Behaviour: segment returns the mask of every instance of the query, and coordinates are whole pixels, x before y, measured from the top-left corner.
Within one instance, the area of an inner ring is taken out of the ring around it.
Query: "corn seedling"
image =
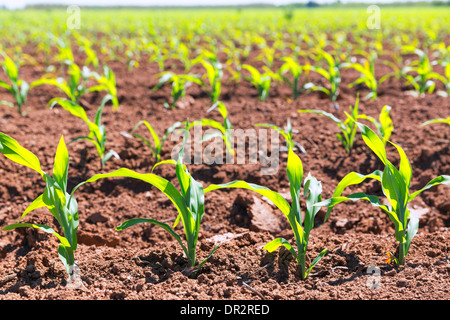
[[[80,102],[80,98],[87,93],[96,91],[100,91],[105,90],[105,86],[97,86],[87,87],[87,82],[94,74],[89,68],[85,66],[81,68],[76,64],[69,61],[68,64],[68,79],[43,77],[33,82],[30,86],[31,88],[36,86],[45,85],[51,85],[57,87],[61,91],[66,94],[67,98],[74,103],[77,104]]]
[[[113,97],[106,95],[103,99],[97,111],[93,122],[89,120],[84,109],[75,103],[69,100],[61,98],[54,98],[49,103],[52,109],[57,103],[65,110],[70,112],[71,114],[80,118],[88,125],[89,131],[89,136],[81,136],[73,139],[70,143],[79,140],[86,140],[92,142],[96,148],[101,164],[101,168],[103,168],[107,161],[113,156],[117,159],[119,159],[119,155],[113,150],[106,151],[106,147],[107,135],[105,126],[101,124],[101,119],[104,106]]]
[[[256,68],[247,64],[242,65],[242,69],[249,71],[250,75],[244,77],[247,81],[251,82],[258,92],[258,97],[260,101],[265,101],[268,97],[273,77],[277,78],[277,75],[270,71],[266,69],[266,72],[264,73],[259,72]]]
[[[224,119],[222,123],[212,119],[203,119],[194,121],[189,123],[188,126],[189,129],[195,126],[209,126],[217,130],[213,132],[207,133],[202,137],[201,142],[208,141],[214,138],[219,137],[223,140],[227,149],[228,154],[235,156],[235,152],[233,148],[231,135],[232,125],[228,117],[228,112],[223,102],[219,101],[210,107],[207,112],[210,112],[216,108]],[[184,125],[187,123],[181,123]]]
[[[276,50],[275,48],[278,44],[275,43],[273,47],[268,46],[264,41],[264,44],[262,48],[261,49],[262,52],[261,53],[257,58],[257,60],[262,61],[269,67],[272,67],[273,65],[276,54]]]
[[[399,170],[387,159],[385,145],[379,137],[368,127],[362,124],[358,123],[357,124],[362,134],[363,139],[367,145],[383,163],[385,167],[383,171],[377,170],[370,174],[364,175],[354,172],[347,174],[338,184],[331,199],[315,204],[315,206],[329,207],[325,219],[326,221],[334,206],[344,201],[349,200],[356,201],[361,199],[369,201],[373,206],[378,207],[385,211],[395,226],[395,239],[399,244],[398,251],[398,255],[395,259],[399,265],[403,265],[411,244],[413,238],[417,232],[419,225],[419,219],[416,217],[410,217],[410,212],[408,205],[418,194],[434,186],[441,184],[450,185],[450,176],[442,175],[432,180],[421,189],[410,194],[410,186],[412,175],[412,169],[409,161],[405,153],[401,147],[389,141],[397,150],[400,156]],[[344,189],[348,186],[358,184],[367,179],[375,179],[381,183],[382,191],[389,203],[389,205],[382,204],[377,196],[369,195],[362,192],[354,193],[348,196],[342,196]]]
[[[298,143],[293,140],[293,136],[294,128],[293,130],[290,120],[288,118],[286,127],[284,129],[275,125],[270,124],[260,123],[255,124],[255,126],[260,127],[264,127],[272,129],[277,131],[282,135],[286,142],[286,151],[290,149],[291,147],[294,151],[296,146],[299,149],[302,154],[306,154],[306,151],[302,145]]]
[[[351,68],[357,71],[361,74],[359,78],[348,86],[351,88],[355,86],[362,83],[365,84],[370,91],[364,98],[369,99],[375,100],[377,97],[378,86],[378,82],[375,76],[375,62],[377,58],[377,55],[375,51],[373,51],[368,54],[364,52],[360,53],[367,57],[360,63],[352,63],[348,65],[348,68]]]
[[[0,81],[0,87],[4,88],[10,92],[13,96],[17,106],[17,110],[20,115],[22,114],[22,106],[26,101],[28,93],[30,87],[27,82],[19,78],[19,69],[15,62],[7,55],[3,53],[4,60],[2,66],[3,70],[11,82],[7,83],[1,80]],[[7,105],[12,107],[15,106],[8,101],[0,101],[0,104]]]
[[[155,159],[155,163],[161,162],[161,151],[164,144],[169,135],[177,128],[182,124],[180,122],[176,122],[170,127],[166,131],[163,137],[159,138],[156,132],[150,124],[144,120],[138,122],[131,131],[132,136],[139,139],[145,143],[151,150],[152,154]],[[140,135],[134,132],[142,125],[146,125],[145,126],[150,133],[153,140],[153,144],[147,139]],[[127,133],[123,133],[126,137],[131,135]]]
[[[123,39],[123,38],[120,40],[125,42],[125,46],[124,55],[126,59],[126,65],[128,66],[128,70],[139,67],[140,55],[140,53],[136,39]]]
[[[221,80],[223,76],[223,69],[222,65],[214,54],[206,50],[205,52],[191,63],[198,63],[202,64],[206,71],[205,75],[208,81],[208,82],[202,80],[202,85],[207,92],[213,104],[218,101],[221,91]]]
[[[374,124],[377,130],[378,134],[382,139],[382,140],[386,145],[386,143],[389,139],[394,129],[393,123],[391,118],[389,114],[391,107],[387,105],[385,105],[382,109],[379,116],[379,121],[374,118],[364,114],[358,114],[358,119],[362,119],[367,120]]]
[[[380,84],[389,79],[390,78],[394,78],[398,81],[402,80],[402,79],[406,78],[406,75],[413,69],[409,66],[405,65],[402,56],[397,52],[392,52],[390,55],[392,60],[393,61],[384,59],[380,61],[382,62],[381,63],[386,65],[392,69],[392,72],[386,74],[380,78],[378,82]]]
[[[298,95],[306,88],[305,85],[299,88],[299,81],[301,76],[303,72],[303,67],[292,59],[291,57],[287,57],[280,59],[285,62],[280,68],[278,72],[283,81],[287,83],[290,87],[292,89],[294,100],[297,99]],[[284,76],[285,73],[290,73],[291,78]]]
[[[173,55],[173,58],[178,60],[183,63],[185,71],[186,72],[191,69],[192,65],[192,61],[190,58],[190,51],[188,47],[179,39],[173,39],[173,43],[172,44],[175,51]]]
[[[103,74],[100,75],[96,73],[93,73],[98,85],[90,88],[89,91],[106,91],[111,98],[111,101],[113,106],[113,110],[117,110],[119,106],[119,102],[117,93],[116,78],[114,73],[106,64],[103,68]]]
[[[165,56],[166,54],[164,50],[157,45],[153,43],[149,43],[148,46],[150,58],[149,56],[149,62],[156,62],[160,71],[164,71],[165,61]]]
[[[87,66],[92,65],[96,70],[99,66],[99,61],[98,56],[96,52],[93,48],[93,45],[91,41],[87,38],[77,33],[74,33],[74,35],[77,40],[78,44],[80,48],[86,55],[86,59],[84,63]]]
[[[196,262],[196,250],[201,221],[204,213],[204,190],[202,184],[194,179],[183,163],[183,159],[184,145],[188,136],[187,126],[182,148],[180,150],[177,161],[173,160],[168,160],[157,163],[154,167],[166,163],[175,164],[176,168],[176,173],[180,187],[181,192],[169,181],[152,173],[148,174],[137,173],[126,168],[122,168],[107,174],[97,174],[75,187],[73,192],[83,184],[93,182],[103,178],[126,177],[137,179],[148,183],[156,187],[170,199],[178,211],[178,215],[172,227],[165,223],[149,218],[139,218],[126,220],[115,229],[121,231],[140,223],[150,223],[161,227],[172,235],[179,244],[188,260],[188,267],[184,270],[187,275],[193,275],[198,272],[207,259],[214,253],[217,247],[215,247],[209,256],[198,264]],[[186,238],[187,245],[185,246],[182,239],[174,230],[180,221],[182,221]]]
[[[442,79],[442,76],[435,72],[433,72],[433,68],[428,56],[425,52],[419,49],[412,47],[408,46],[404,46],[403,49],[406,52],[413,52],[420,58],[410,63],[410,71],[416,74],[416,76],[409,74],[405,76],[407,80],[407,84],[411,84],[419,95],[424,95],[426,92],[431,93],[435,90],[436,85],[433,80],[438,79]]]
[[[265,187],[241,181],[235,181],[225,184],[208,186],[205,190],[205,194],[214,190],[226,188],[239,188],[251,190],[267,198],[276,206],[281,210],[288,220],[293,231],[297,248],[297,252],[285,238],[277,238],[265,245],[264,247],[268,252],[272,252],[281,246],[287,248],[297,262],[302,279],[306,279],[314,267],[327,253],[327,249],[322,250],[317,257],[313,260],[308,268],[306,268],[306,259],[307,247],[310,233],[314,226],[314,219],[320,208],[313,205],[321,201],[321,197],[322,187],[320,182],[309,174],[303,182],[304,190],[304,197],[307,198],[307,206],[303,224],[302,223],[300,204],[300,193],[303,177],[303,167],[300,158],[289,148],[288,155],[287,174],[290,184],[290,190],[292,201],[291,205],[279,194]]]
[[[319,74],[327,80],[329,84],[329,88],[321,86],[317,86],[311,83],[308,83],[305,88],[310,90],[323,92],[328,95],[333,103],[335,103],[339,94],[339,86],[341,81],[340,72],[340,67],[335,60],[332,55],[328,53],[323,50],[319,50],[318,58],[325,60],[327,67],[328,68],[324,68],[316,66],[309,66],[309,69]]]
[[[78,208],[75,198],[70,199],[67,189],[68,183],[69,155],[63,137],[61,137],[55,156],[52,176],[41,170],[39,159],[32,153],[20,145],[17,141],[5,134],[0,133],[0,151],[4,156],[17,163],[32,169],[39,173],[45,181],[45,191],[31,203],[23,213],[20,219],[21,220],[30,212],[38,208],[47,207],[58,223],[62,231],[64,236],[62,236],[49,226],[41,224],[27,223],[19,222],[5,226],[2,230],[11,230],[23,227],[29,227],[37,229],[56,236],[60,242],[58,249],[59,257],[63,264],[70,280],[76,280],[77,274],[75,271],[76,265],[74,254],[77,248],[77,237],[76,233],[79,225]]]
[[[343,111],[346,115],[346,119],[342,121],[332,114],[321,110],[306,109],[304,110],[298,110],[298,112],[303,113],[310,113],[317,114],[325,116],[336,123],[339,128],[342,132],[335,134],[342,143],[347,153],[351,153],[352,147],[353,149],[354,140],[357,130],[357,126],[354,119],[357,119],[359,114],[358,108],[359,100],[359,96],[358,96],[354,107],[349,106],[349,113]]]
[[[172,72],[166,72],[162,73],[158,83],[153,90],[157,90],[162,87],[166,83],[172,83],[172,92],[171,90],[172,101],[170,107],[175,110],[176,105],[175,105],[177,101],[181,98],[185,96],[186,89],[191,83],[195,83],[201,86],[203,84],[200,78],[194,75],[188,74],[177,75]],[[163,104],[167,108],[169,108],[169,104],[167,102]]]

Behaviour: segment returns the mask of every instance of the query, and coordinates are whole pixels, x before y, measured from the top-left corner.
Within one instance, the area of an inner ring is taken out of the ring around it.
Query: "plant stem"
[[[306,278],[306,268],[305,263],[306,265],[305,258],[305,253],[299,253],[298,259],[298,263],[300,270],[302,280],[305,280]]]
[[[405,259],[405,251],[406,241],[404,242],[399,244],[399,250],[398,265],[404,265]]]

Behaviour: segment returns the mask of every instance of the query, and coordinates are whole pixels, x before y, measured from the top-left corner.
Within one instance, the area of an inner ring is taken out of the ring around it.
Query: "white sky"
[[[178,0],[103,0],[88,1],[90,0],[0,0],[0,6],[5,6],[11,9],[22,8],[28,4],[44,3],[49,4],[58,4],[77,5],[219,5],[224,4],[229,5],[255,3],[269,3],[277,5],[285,4],[295,2],[307,2],[307,0],[212,0],[192,0],[188,1]],[[381,3],[385,2],[387,3],[392,1],[390,0],[354,0],[354,2]],[[333,1],[335,0],[314,0],[319,3],[324,3]],[[344,0],[341,2],[349,2]],[[406,1],[404,0],[396,0],[399,1]]]

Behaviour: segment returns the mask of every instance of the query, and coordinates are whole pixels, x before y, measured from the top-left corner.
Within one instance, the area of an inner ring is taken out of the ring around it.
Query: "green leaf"
[[[161,142],[157,134],[153,128],[147,121],[143,120],[139,122],[138,122],[132,130],[131,132],[133,135],[133,133],[139,126],[143,124],[146,126],[152,137],[155,145],[155,146],[154,150],[156,154],[158,149],[159,150],[161,147]],[[149,141],[145,139],[138,135],[135,135],[135,137],[138,137],[148,145],[151,147],[151,145]]]
[[[429,182],[421,189],[409,195],[408,202],[412,201],[417,195],[426,190],[429,189],[434,186],[439,185],[439,184],[450,185],[450,176],[448,175],[442,175],[433,179]]]
[[[82,119],[89,125],[90,121],[87,116],[85,111],[84,108],[73,102],[69,100],[62,98],[52,98],[49,103],[51,109],[54,105],[58,104],[64,109],[68,111],[73,115],[78,117]]]
[[[426,121],[420,125],[423,126],[436,123],[445,123],[449,125],[450,125],[450,117],[446,118],[438,118]],[[450,66],[450,62],[448,65]]]
[[[26,149],[21,146],[18,142],[9,136],[5,134],[0,132],[0,151],[4,156],[13,161],[17,163],[28,167],[38,172],[43,177],[44,173],[41,169],[39,159],[32,153]]]
[[[287,171],[288,180],[290,181],[291,191],[291,196],[295,197],[294,196],[293,192],[294,190],[295,194],[299,195],[302,181],[303,179],[303,168],[302,163],[300,159],[294,152],[291,147],[288,152]]]
[[[389,140],[390,137],[394,129],[393,122],[389,114],[391,107],[387,105],[384,105],[380,113],[379,118],[381,126],[381,130],[380,135],[383,137],[384,141]]]
[[[95,117],[95,123],[99,128],[101,125],[101,118],[102,114],[105,104],[113,98],[110,94],[107,94],[102,100],[100,105],[98,109],[97,110]]]
[[[280,246],[284,246],[287,250],[288,249],[295,259],[297,262],[297,254],[292,246],[288,241],[283,238],[276,238],[265,245],[263,248],[264,249],[271,253],[278,249]]]
[[[3,54],[4,58],[4,62],[3,64],[5,71],[7,75],[13,82],[17,82],[18,78],[18,75],[19,71],[16,65],[12,59],[8,56],[5,54]]]
[[[304,182],[304,197],[307,198],[306,205],[307,208],[304,220],[304,229],[305,235],[309,236],[310,231],[313,229],[314,223],[314,219],[316,215],[320,209],[320,207],[314,207],[314,203],[315,204],[321,201],[322,186],[320,182],[314,177],[309,173]]]
[[[310,266],[306,272],[305,274],[305,278],[309,275],[312,270],[317,264],[328,252],[327,248],[326,250],[325,248],[312,262]]]
[[[91,183],[96,181],[100,179],[108,178],[121,177],[121,178],[126,177],[137,179],[148,183],[156,187],[168,197],[172,202],[175,206],[179,213],[182,217],[184,226],[186,230],[193,230],[194,228],[190,219],[189,218],[189,213],[184,199],[178,190],[167,180],[163,178],[153,174],[141,174],[125,168],[121,168],[110,173],[103,174],[99,174],[95,175],[89,179],[79,184],[74,188],[72,192],[72,196],[77,189],[83,185],[87,183]]]
[[[408,189],[405,181],[403,177],[397,169],[388,161],[382,177],[382,188],[383,192],[387,198],[392,207],[393,211],[397,214],[399,220],[401,221],[403,231],[406,227],[407,212]]]
[[[65,81],[59,81],[59,79],[53,79],[41,78],[31,83],[30,88],[30,89],[36,86],[43,85],[51,85],[55,86],[65,93],[68,96],[71,101],[75,101],[76,98],[72,92],[71,88],[69,87]]]
[[[174,73],[170,72],[165,72],[167,73],[163,73],[159,80],[157,84],[154,88],[153,90],[157,90],[158,89],[165,83],[171,80],[177,76]]]
[[[279,194],[265,187],[243,181],[234,181],[224,184],[214,185],[216,184],[209,185],[204,191],[205,194],[211,191],[220,189],[229,188],[239,188],[251,190],[267,198],[284,213],[286,217],[289,215],[290,210],[290,206],[288,202]]]
[[[67,148],[64,142],[64,137],[61,137],[56,153],[54,163],[53,173],[53,177],[58,184],[62,190],[67,190],[67,181],[69,165],[69,157],[68,153]]]
[[[416,234],[418,230],[419,226],[419,219],[417,218],[411,218],[408,224],[408,228],[406,238],[405,256],[406,256],[408,252],[413,238]]]
[[[290,182],[290,190],[292,201],[291,209],[291,213],[295,215],[295,220],[299,223],[301,223],[301,215],[299,199],[300,197],[300,191],[303,178],[303,168],[302,163],[299,157],[293,152],[292,148],[289,148],[288,154],[287,167],[287,175]]]
[[[363,175],[355,172],[351,172],[344,177],[338,184],[333,194],[333,198],[341,196],[341,195],[345,188],[351,185],[353,185],[358,184],[369,178],[374,179],[380,182],[381,182],[382,172],[378,170],[377,170],[372,173],[367,175]],[[324,223],[327,220],[332,210],[332,205],[328,210],[324,219]]]
[[[386,165],[387,160],[385,147],[383,142],[381,140],[370,128],[363,124],[357,122],[357,124],[362,134],[363,139],[367,145],[378,157],[382,162]]]
[[[149,223],[154,224],[162,228],[171,234],[181,246],[183,248],[184,252],[187,258],[188,256],[188,251],[186,247],[184,245],[180,237],[170,226],[166,224],[153,219],[139,218],[137,219],[130,219],[125,221],[120,225],[115,228],[117,231],[121,231],[140,223]]]
[[[14,223],[16,224],[11,224],[4,227],[2,229],[6,231],[11,230],[18,228],[25,227],[31,227],[37,229],[38,229],[47,233],[52,234],[58,238],[63,246],[68,247],[70,247],[70,245],[66,238],[61,236],[50,227],[46,225],[41,224],[23,223]]]
[[[176,166],[177,162],[176,161],[172,159],[167,159],[169,160],[164,160],[157,163],[153,166],[152,171],[153,172],[156,167],[163,164],[171,164]]]
[[[46,205],[43,200],[43,195],[41,195],[35,199],[27,208],[23,213],[21,217],[22,220],[29,212],[30,212],[39,208],[46,207]]]
[[[305,109],[303,110],[298,110],[299,113],[310,113],[319,114],[327,117],[341,127],[343,123],[342,122],[341,120],[336,117],[332,114],[321,110]]]
[[[65,245],[60,244],[58,247],[58,255],[65,268],[68,275],[71,276],[73,266],[75,261],[74,260],[73,250],[69,247],[63,246]]]
[[[403,178],[406,185],[407,190],[409,190],[411,180],[412,176],[412,169],[409,161],[403,149],[398,145],[389,141],[393,146],[395,146],[400,156],[400,160],[399,171],[400,174]]]
[[[203,260],[199,263],[196,269],[192,274],[194,276],[198,273],[206,261],[215,253],[218,248],[218,246],[215,246],[209,255]]]
[[[250,72],[251,78],[255,85],[261,83],[261,73],[254,67],[250,65],[246,64],[244,64],[243,66],[242,64],[242,69],[245,69]]]
[[[362,192],[357,192],[345,197],[339,196],[333,197],[315,204],[313,206],[329,207],[329,208],[333,207],[338,204],[348,200],[356,201],[361,200],[366,200],[370,202],[374,207],[378,207],[385,211],[389,216],[389,217],[395,226],[396,232],[396,237],[397,241],[401,241],[403,236],[402,232],[404,231],[403,225],[397,216],[395,212],[390,210],[386,205],[381,204],[378,197],[372,195],[368,195]]]

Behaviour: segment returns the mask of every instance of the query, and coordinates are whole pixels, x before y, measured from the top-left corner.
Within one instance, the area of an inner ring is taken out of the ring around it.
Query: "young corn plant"
[[[224,119],[222,123],[212,119],[203,119],[194,121],[189,123],[188,126],[189,129],[195,126],[209,126],[217,130],[210,133],[206,133],[202,138],[201,142],[208,141],[214,138],[219,137],[223,140],[227,149],[228,154],[235,156],[235,151],[233,148],[231,133],[232,125],[228,117],[228,112],[223,102],[219,101],[212,105],[212,107],[206,112],[210,112],[216,108]]]
[[[181,126],[181,122],[176,122],[170,127],[166,131],[164,135],[160,139],[156,132],[150,124],[147,121],[143,120],[137,123],[132,130],[130,134],[126,133],[122,134],[126,136],[131,136],[139,139],[145,143],[151,150],[152,154],[154,157],[155,163],[161,162],[161,152],[165,142],[169,135],[176,129]],[[143,124],[148,130],[153,140],[153,145],[151,141],[145,138],[141,135],[134,132]]]
[[[349,200],[355,201],[363,199],[369,201],[374,207],[378,207],[385,211],[395,226],[395,238],[398,243],[398,251],[397,255],[389,259],[400,265],[404,264],[413,238],[418,231],[419,223],[419,219],[415,217],[411,217],[408,205],[413,199],[423,191],[440,184],[450,185],[450,176],[446,175],[442,175],[433,179],[420,190],[411,193],[410,188],[412,173],[412,169],[409,161],[403,149],[399,146],[389,141],[397,150],[400,156],[399,168],[397,169],[387,158],[385,145],[382,140],[377,134],[364,124],[357,123],[362,135],[364,141],[367,145],[383,163],[385,167],[383,171],[377,170],[370,174],[364,175],[354,172],[347,174],[338,184],[331,198],[315,204],[314,206],[329,207],[325,219],[328,218],[334,206],[342,202]],[[374,179],[380,182],[382,190],[389,204],[388,205],[382,204],[377,196],[372,195],[368,195],[362,192],[354,193],[348,196],[342,196],[344,189],[349,186],[358,184],[367,179]]]
[[[251,190],[267,198],[282,211],[288,220],[294,234],[297,251],[293,247],[290,242],[283,238],[277,238],[266,244],[263,248],[271,253],[281,246],[287,248],[297,262],[300,274],[302,279],[306,279],[312,270],[328,251],[326,249],[322,250],[316,258],[311,262],[309,267],[306,266],[306,257],[309,238],[310,233],[314,226],[314,219],[320,208],[313,205],[322,201],[321,198],[322,187],[320,182],[309,174],[304,180],[303,179],[303,167],[300,159],[290,147],[288,153],[287,174],[290,184],[290,191],[293,203],[289,204],[287,200],[279,194],[265,187],[241,181],[235,181],[225,184],[208,186],[205,190],[205,194],[214,190],[226,188],[239,188]],[[305,216],[302,224],[300,201],[300,197],[302,181],[303,180],[304,196],[307,199]]]
[[[290,57],[285,57],[281,59],[284,63],[279,69],[278,73],[285,83],[289,85],[292,90],[294,100],[296,100],[301,93],[308,85],[299,86],[299,82],[300,78],[303,73],[303,66],[296,62]],[[285,76],[286,72],[290,74],[290,77]]]
[[[94,49],[93,47],[93,43],[87,38],[77,33],[73,34],[77,41],[79,46],[80,50],[84,52],[86,56],[86,61],[85,59],[84,65],[88,66],[91,65],[96,69],[99,67],[100,61],[99,63],[99,58],[97,53]]]
[[[378,82],[375,76],[375,62],[377,58],[377,55],[375,51],[372,51],[368,54],[363,52],[366,58],[360,63],[352,63],[348,65],[348,68],[351,68],[357,71],[361,74],[359,78],[349,85],[350,88],[363,83],[371,91],[364,98],[369,99],[375,100],[377,98],[378,86]]]
[[[339,95],[339,86],[341,82],[340,68],[345,66],[345,64],[341,64],[339,65],[332,55],[323,50],[319,50],[318,58],[324,59],[328,68],[324,68],[317,66],[309,66],[308,68],[324,77],[329,83],[329,88],[321,86],[317,86],[311,83],[306,84],[306,89],[323,92],[328,95],[335,106],[337,108],[336,100]]]
[[[10,92],[13,96],[16,104],[18,113],[22,116],[22,106],[26,101],[28,93],[30,87],[27,82],[19,78],[19,69],[17,64],[7,55],[4,52],[3,55],[4,60],[2,66],[3,70],[11,82],[9,83],[0,80],[0,87],[4,88]],[[1,104],[13,107],[15,106],[9,101],[0,101],[0,105]]]
[[[276,57],[276,47],[280,44],[278,43],[274,43],[273,47],[268,46],[264,40],[264,43],[261,49],[261,53],[256,59],[256,60],[261,61],[263,61],[267,66],[272,67],[274,63],[274,61]]]
[[[158,83],[153,89],[155,91],[162,87],[166,83],[172,83],[172,92],[171,90],[172,101],[170,106],[166,101],[164,104],[165,107],[175,109],[176,107],[176,102],[181,98],[185,96],[186,90],[191,83],[195,83],[201,86],[203,85],[202,80],[195,75],[187,74],[178,75],[172,72],[166,72],[162,73]]]
[[[33,82],[30,86],[32,88],[36,86],[45,85],[49,85],[57,87],[61,91],[66,94],[67,98],[72,102],[78,105],[82,96],[90,92],[106,90],[104,86],[97,86],[87,87],[88,80],[92,78],[94,74],[89,68],[85,66],[81,68],[73,62],[67,61],[68,67],[68,79],[58,78],[49,78],[45,76]]]
[[[161,73],[164,69],[165,65],[165,57],[167,54],[166,49],[162,48],[156,44],[151,42],[148,44],[149,58],[149,62],[156,62]]]
[[[394,78],[398,81],[405,79],[407,74],[412,70],[410,66],[405,65],[402,56],[399,52],[391,52],[390,56],[392,60],[393,61],[385,59],[381,60],[381,63],[386,65],[392,69],[392,71],[391,72],[386,74],[379,79],[379,85],[390,78]]]
[[[268,98],[271,85],[273,78],[277,78],[276,74],[267,69],[265,73],[261,73],[254,67],[247,64],[242,65],[242,69],[248,70],[251,76],[243,76],[247,81],[251,82],[258,92],[258,97],[260,101],[264,101]]]
[[[81,106],[69,100],[62,98],[54,98],[49,103],[51,108],[58,104],[64,109],[73,115],[82,119],[88,125],[89,131],[89,136],[81,136],[73,139],[70,143],[79,140],[86,140],[92,142],[96,148],[100,161],[102,170],[107,161],[113,156],[117,159],[120,159],[119,155],[113,150],[106,151],[106,147],[107,135],[105,126],[101,122],[102,113],[105,105],[113,97],[106,95],[103,99],[97,111],[93,122],[89,120],[85,111]]]
[[[286,127],[284,129],[275,125],[272,124],[260,123],[255,124],[255,126],[269,128],[278,131],[280,135],[284,136],[283,137],[286,141],[286,151],[290,149],[291,147],[294,151],[296,147],[299,149],[302,154],[306,154],[306,151],[303,146],[299,143],[293,140],[293,136],[294,128],[293,130],[290,120],[288,118]]]
[[[351,153],[354,144],[354,140],[356,135],[357,130],[357,126],[354,119],[357,119],[359,115],[358,107],[359,101],[359,96],[358,96],[354,107],[349,106],[349,113],[345,112],[346,116],[346,120],[341,120],[334,116],[333,114],[320,110],[307,109],[303,110],[298,110],[298,112],[303,113],[310,113],[317,114],[325,116],[336,123],[339,128],[342,132],[335,134],[342,143],[347,153]]]
[[[89,88],[89,91],[106,91],[111,98],[111,101],[113,106],[113,110],[117,110],[119,106],[119,102],[117,92],[116,78],[114,73],[106,64],[103,68],[103,74],[93,73],[93,74],[98,84],[99,85]]]
[[[205,75],[208,81],[207,82],[202,80],[202,85],[207,92],[213,104],[217,102],[219,98],[221,91],[221,80],[223,76],[223,69],[222,65],[217,58],[216,55],[208,51],[204,51],[201,56],[193,60],[192,64],[201,63],[206,71]]]
[[[169,181],[152,173],[148,174],[137,173],[128,169],[124,168],[119,169],[110,173],[95,175],[89,179],[75,187],[73,192],[86,183],[94,182],[100,179],[117,177],[126,178],[132,178],[144,181],[156,187],[170,199],[178,211],[177,217],[172,227],[165,223],[149,218],[139,218],[126,220],[115,229],[121,231],[140,223],[149,223],[161,227],[172,235],[181,247],[188,261],[188,265],[184,272],[187,275],[195,275],[211,255],[216,251],[217,247],[214,247],[208,257],[197,264],[196,251],[201,222],[204,212],[204,190],[202,184],[194,179],[183,163],[183,157],[184,147],[188,134],[188,129],[186,128],[183,145],[179,153],[177,160],[168,160],[157,163],[154,167],[166,163],[175,164],[177,177],[181,191],[178,191],[174,185]],[[186,246],[183,242],[182,238],[174,230],[180,221],[182,221],[186,239]]]
[[[419,95],[423,96],[426,92],[431,93],[435,90],[436,84],[434,80],[439,79],[443,79],[441,75],[433,71],[433,66],[427,54],[423,51],[417,48],[408,46],[404,46],[403,49],[406,52],[413,52],[420,58],[410,63],[410,71],[416,74],[415,76],[410,74],[406,74],[407,84],[411,84]]]
[[[60,139],[55,156],[52,177],[41,169],[40,161],[34,154],[23,147],[16,140],[5,134],[0,132],[0,151],[4,156],[13,161],[32,169],[40,174],[45,182],[45,187],[44,192],[33,201],[26,209],[23,213],[19,222],[5,226],[2,230],[11,230],[24,227],[30,227],[56,236],[60,242],[58,249],[58,255],[69,277],[70,281],[78,281],[79,273],[77,272],[77,265],[74,254],[77,248],[77,231],[79,224],[78,209],[77,202],[73,196],[70,202],[70,196],[67,191],[68,183],[69,155],[63,137]],[[58,223],[58,224],[64,235],[61,235],[48,225],[20,222],[29,212],[46,206]]]

